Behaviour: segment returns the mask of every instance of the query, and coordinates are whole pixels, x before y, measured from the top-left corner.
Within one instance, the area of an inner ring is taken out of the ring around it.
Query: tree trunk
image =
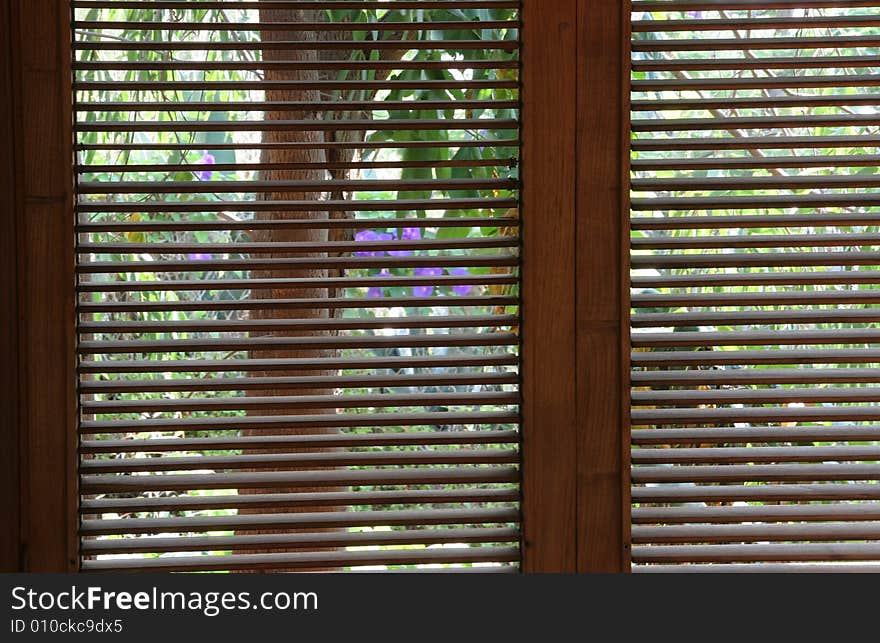
[[[316,143],[316,148],[263,149],[261,162],[265,164],[296,163],[323,164],[336,161],[320,144],[333,140],[333,132],[309,131],[271,131],[263,132],[263,143]],[[253,240],[264,242],[323,242],[341,239],[340,235],[325,229],[261,230],[253,234]],[[291,299],[332,297],[336,294],[327,288],[284,288],[252,290],[252,299]],[[324,20],[324,11],[292,9],[260,9],[260,22],[319,22]],[[339,52],[325,52],[306,49],[288,50],[267,48],[263,50],[263,60],[268,61],[291,61],[314,62],[331,58]],[[334,316],[334,311],[318,307],[310,309],[279,310],[275,309],[251,311],[251,318],[255,320],[295,318],[326,319]],[[261,180],[297,180],[320,181],[328,178],[327,171],[322,169],[279,170],[269,169],[261,171]],[[334,357],[336,350],[294,350],[266,351],[251,351],[250,357],[257,359],[303,358],[316,359]],[[266,102],[317,102],[323,100],[320,90],[273,90],[265,91]],[[304,70],[287,71],[267,68],[264,75],[266,81],[316,81],[328,78],[323,72]],[[277,278],[298,278],[323,279],[329,276],[327,269],[252,271],[252,279]],[[341,37],[320,32],[303,32],[263,31],[263,40],[312,41]],[[257,220],[315,219],[328,217],[326,212],[294,212],[280,210],[256,213]],[[310,120],[328,117],[320,112],[270,110],[265,113],[266,120]],[[322,193],[280,191],[263,194],[262,199],[275,201],[290,200],[320,200]],[[329,371],[292,371],[254,372],[250,376],[334,375]],[[338,490],[322,487],[316,488],[240,490],[240,493],[284,493]],[[240,513],[299,512],[339,509],[339,508],[242,509]],[[255,411],[260,414],[290,415],[298,414],[333,413],[335,409],[309,410]],[[272,336],[321,335],[320,331],[301,332],[254,332],[250,336]],[[281,435],[308,433],[335,433],[336,429],[291,429],[272,432]],[[255,396],[283,395],[289,392],[278,390],[253,390],[247,394]],[[308,389],[295,391],[302,395],[329,395],[333,389]],[[264,431],[245,430],[244,435],[267,435]],[[256,553],[288,551],[284,549],[262,549]],[[261,531],[247,533],[293,533],[286,532]],[[287,571],[282,568],[262,571]],[[286,255],[274,254],[275,259]]]

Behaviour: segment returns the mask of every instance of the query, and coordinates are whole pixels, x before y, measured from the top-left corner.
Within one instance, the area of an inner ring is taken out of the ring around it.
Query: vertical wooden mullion
[[[0,6],[0,114],[0,136],[5,143],[0,158],[0,197],[2,204],[0,211],[0,330],[0,436],[2,443],[0,451],[0,514],[4,518],[0,522],[0,571],[12,572],[20,569],[21,502],[19,461],[20,457],[18,364],[19,360],[18,342],[17,281],[16,186],[15,139],[13,132],[14,103],[13,98],[13,63],[16,53],[12,43],[12,2]]]
[[[623,572],[629,570],[629,299],[628,179],[629,175],[629,2],[609,2],[605,0],[578,0],[577,216],[577,258],[576,319],[577,323],[578,495],[578,572]]]
[[[12,129],[14,133],[10,153],[15,175],[15,195],[11,215],[15,218],[17,277],[16,317],[18,325],[17,412],[20,494],[20,571],[55,572],[75,570],[78,566],[76,439],[75,307],[71,65],[70,4],[54,0],[30,0],[9,3],[12,57]]]
[[[628,196],[629,164],[629,3],[600,0],[567,0],[540,2],[525,0],[523,12],[522,112],[523,304],[523,569],[527,572],[621,572],[629,570],[629,285]]]
[[[575,393],[575,202],[576,82],[576,0],[527,1],[523,2],[522,89],[522,304],[523,308],[522,351],[523,442],[522,446],[523,568],[524,572],[575,572],[577,563],[577,431]]]

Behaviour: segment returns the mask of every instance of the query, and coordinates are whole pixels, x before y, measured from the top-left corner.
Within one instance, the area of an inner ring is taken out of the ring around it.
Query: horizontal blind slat
[[[408,510],[357,512],[328,512],[257,515],[222,517],[211,516],[203,517],[153,519],[85,520],[80,528],[83,533],[142,533],[185,532],[205,528],[211,531],[235,528],[255,530],[267,527],[317,529],[338,526],[368,526],[374,524],[402,525],[474,524],[518,522],[518,514],[515,510],[502,508],[498,509]]]
[[[471,503],[512,503],[518,496],[518,490],[512,487],[484,488],[469,487],[450,490],[415,490],[326,492],[232,494],[204,496],[193,495],[123,498],[82,499],[80,512],[84,514],[108,512],[113,513],[148,511],[181,511],[253,508],[290,510],[296,508],[310,509],[332,507],[405,505],[429,504],[433,505]]]
[[[320,472],[316,471],[233,473],[203,475],[197,474],[181,474],[154,476],[85,475],[80,477],[83,493],[119,493],[148,490],[153,491],[174,490],[183,488],[201,490],[254,488],[258,489],[332,487],[355,485],[432,485],[483,483],[512,483],[518,480],[518,470],[513,467],[478,467],[456,466],[445,468],[426,467],[419,469],[388,470],[384,469],[364,469],[353,471],[334,470]]]
[[[111,440],[80,441],[80,450],[87,453],[144,452],[199,450],[230,448],[257,449],[270,445],[306,448],[317,448],[325,446],[344,447],[371,447],[393,445],[482,444],[500,444],[517,442],[517,432],[493,430],[491,431],[423,433],[412,432],[385,434],[365,434],[287,435],[281,436],[175,439]]]
[[[142,552],[178,552],[198,550],[207,551],[261,549],[269,547],[279,548],[350,547],[389,545],[433,545],[447,543],[503,543],[518,542],[519,531],[512,528],[469,528],[420,529],[368,532],[297,534],[242,536],[223,537],[219,536],[197,537],[199,536],[131,538],[84,542],[83,551],[89,554],[104,554]]]
[[[312,428],[316,427],[337,428],[371,426],[415,426],[458,423],[479,424],[517,424],[519,420],[518,414],[504,411],[475,412],[452,412],[430,413],[374,413],[367,417],[358,418],[357,414],[338,414],[200,418],[124,420],[106,421],[84,420],[80,426],[81,433],[92,435],[106,433],[115,433],[140,427],[151,428],[157,431],[193,431],[211,429],[244,429],[269,431],[284,428]]]
[[[348,566],[385,564],[402,565],[450,563],[497,562],[514,562],[519,560],[519,550],[515,547],[464,547],[460,548],[436,548],[417,550],[353,551],[338,553],[235,554],[221,557],[206,556],[163,558],[144,558],[109,561],[83,561],[83,571],[178,571],[279,568],[318,568],[330,566]]]

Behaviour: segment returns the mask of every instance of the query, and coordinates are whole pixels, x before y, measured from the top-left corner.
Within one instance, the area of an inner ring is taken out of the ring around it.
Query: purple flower
[[[368,289],[366,296],[369,298],[380,298],[384,296],[384,290],[380,287],[375,286]],[[391,277],[391,275],[387,269],[382,269],[378,274],[378,276],[384,278]]]
[[[477,131],[477,140],[486,140],[490,138],[488,130],[483,129]],[[485,151],[485,146],[479,146],[478,150],[481,154]]]
[[[421,237],[421,232],[419,228],[404,228],[401,237],[402,240],[407,241],[419,240]],[[388,255],[395,256],[411,256],[414,252],[410,250],[397,250],[395,251],[389,251]],[[396,231],[393,232],[396,239]]]
[[[687,13],[687,17],[689,18],[698,19],[702,19],[702,11],[688,11]]]
[[[453,291],[456,295],[465,296],[470,294],[473,290],[473,286],[461,284],[453,286]],[[456,268],[449,271],[450,275],[463,277],[470,276],[469,270],[465,268]]]
[[[442,275],[442,268],[424,267],[426,268],[417,268],[413,271],[415,275],[421,277],[434,277]],[[434,291],[434,285],[426,285],[424,286],[417,286],[413,287],[413,296],[418,297],[427,297],[433,295]]]
[[[215,164],[215,157],[206,151],[205,151],[200,159],[196,160],[196,164],[200,164],[211,165]],[[213,172],[210,170],[200,170],[193,173],[199,180],[206,181],[211,179]]]
[[[192,253],[187,255],[190,261],[198,261],[211,260],[213,257],[213,255],[204,253]]]
[[[379,241],[379,235],[372,230],[363,230],[355,234],[355,240],[358,242],[364,242]],[[357,251],[353,254],[357,257],[375,257],[383,255],[378,251]]]
[[[393,234],[385,233],[377,233],[372,230],[365,230],[355,234],[355,240],[359,242],[371,242],[390,241],[395,238]],[[358,257],[379,257],[384,256],[385,251],[381,250],[365,250],[361,251],[357,251],[353,254]]]
[[[364,230],[359,232],[355,236],[355,240],[359,242],[366,242],[378,240],[379,235],[375,231],[371,230]]]

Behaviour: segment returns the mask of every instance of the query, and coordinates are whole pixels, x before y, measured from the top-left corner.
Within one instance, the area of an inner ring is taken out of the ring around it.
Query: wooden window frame
[[[70,13],[67,3],[54,0],[28,0],[5,3],[0,11],[0,42],[3,48],[0,76],[4,149],[0,185],[4,206],[0,226],[0,293],[0,327],[6,329],[0,350],[3,367],[0,383],[3,443],[0,467],[3,489],[3,527],[0,531],[0,559],[4,571],[51,572],[75,571],[79,566],[76,425],[76,391],[73,180]]]
[[[623,572],[629,570],[628,179],[629,3],[600,0],[523,0],[522,120],[523,318],[522,340],[523,454],[523,572]],[[0,36],[5,62],[0,63],[0,119],[7,144],[0,155],[0,192],[4,205],[0,228],[0,328],[8,329],[0,339],[0,414],[3,430],[0,481],[4,486],[0,540],[0,565],[3,571],[58,572],[78,570],[78,522],[75,303],[70,14],[69,4],[55,0],[17,0],[0,8]]]
[[[629,570],[629,204],[629,3],[600,0],[563,0],[526,2],[523,8],[523,163],[522,167],[523,249],[523,567],[526,572],[623,572]]]

